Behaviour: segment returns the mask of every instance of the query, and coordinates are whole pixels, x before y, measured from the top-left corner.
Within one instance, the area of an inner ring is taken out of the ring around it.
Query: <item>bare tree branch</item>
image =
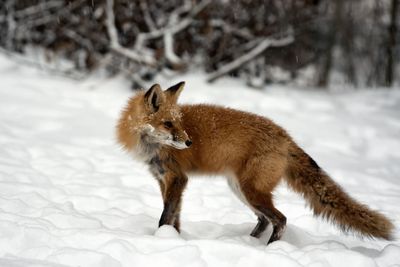
[[[142,11],[146,24],[150,30],[151,31],[156,30],[156,25],[149,12],[149,9],[147,4],[147,0],[140,0],[140,4],[139,5]]]
[[[155,39],[164,36],[164,43],[165,53],[167,60],[174,64],[180,64],[181,60],[173,51],[173,35],[183,30],[192,24],[194,17],[204,9],[207,5],[211,3],[211,0],[204,0],[197,5],[191,8],[190,14],[183,19],[179,21],[179,15],[190,10],[190,5],[185,5],[172,12],[166,27],[159,29],[154,30],[146,33],[140,33],[137,37],[135,45],[135,50],[139,49],[143,46],[144,42],[151,39]]]
[[[64,29],[63,30],[64,34],[68,37],[75,41],[77,43],[81,45],[90,51],[93,50],[93,46],[91,42],[87,39],[76,32],[70,29],[66,29],[68,28]]]
[[[107,0],[107,5],[106,10],[107,16],[106,25],[108,33],[110,40],[110,48],[114,51],[134,61],[152,66],[156,64],[155,58],[151,55],[144,53],[138,53],[136,49],[132,50],[126,48],[120,45],[118,38],[117,30],[115,26],[114,5],[114,0]]]
[[[61,17],[72,14],[70,12],[75,9],[82,5],[86,0],[78,0],[73,2],[65,8],[60,9],[56,12],[52,14],[47,12],[46,11],[46,15],[43,14],[37,18],[24,20],[22,22],[18,27],[24,29],[22,30],[27,30],[27,29],[39,26],[56,21]]]
[[[232,33],[244,39],[249,40],[254,39],[254,36],[247,30],[249,29],[240,29],[233,26],[221,19],[213,19],[210,21],[210,25],[214,27],[222,28],[225,32],[230,33]]]
[[[174,46],[174,42],[173,35],[171,32],[167,31],[168,32],[165,32],[163,40],[164,42],[164,46],[165,56],[167,60],[171,63],[175,65],[179,65],[182,64],[182,60],[176,55],[173,48]]]
[[[293,36],[289,36],[282,39],[275,39],[267,38],[261,41],[255,48],[231,62],[221,67],[216,71],[208,76],[207,81],[209,82],[213,82],[219,78],[236,69],[242,66],[262,53],[268,48],[271,47],[284,46],[289,44],[293,42],[294,40]]]
[[[64,1],[60,0],[53,0],[55,1],[45,2],[40,2],[39,4],[25,8],[26,9],[19,10],[15,12],[15,17],[18,18],[25,18],[28,16],[37,15],[35,14],[40,14],[50,9],[62,7],[64,5]]]

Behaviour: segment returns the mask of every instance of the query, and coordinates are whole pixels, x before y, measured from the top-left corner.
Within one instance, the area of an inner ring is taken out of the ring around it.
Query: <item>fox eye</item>
[[[165,121],[164,123],[164,127],[168,129],[172,128],[173,126],[172,122],[170,121]]]

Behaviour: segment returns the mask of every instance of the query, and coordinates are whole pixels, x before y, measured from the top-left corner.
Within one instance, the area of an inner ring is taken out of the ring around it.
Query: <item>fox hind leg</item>
[[[231,189],[233,192],[241,201],[252,209],[258,217],[258,222],[254,229],[252,231],[250,235],[257,238],[264,232],[267,227],[269,223],[269,222],[262,213],[256,210],[246,199],[246,198],[241,189],[241,187],[236,176],[232,175],[227,176],[228,180],[228,184]]]
[[[286,228],[286,217],[278,210],[272,205],[270,208],[260,207],[260,210],[262,210],[268,219],[272,222],[273,226],[273,232],[268,242],[268,244],[275,241],[280,239]]]
[[[278,210],[274,206],[272,200],[272,196],[270,192],[265,193],[261,191],[254,186],[251,186],[248,182],[246,183],[234,182],[230,180],[229,184],[232,189],[238,197],[256,213],[258,217],[258,223],[252,231],[250,235],[254,237],[258,237],[265,231],[270,221],[273,226],[273,232],[269,241],[267,242],[270,243],[280,239],[285,229],[286,225],[286,217]]]
[[[286,227],[286,217],[274,206],[272,198],[272,191],[280,180],[284,172],[285,166],[282,162],[284,162],[279,155],[272,154],[265,158],[261,159],[256,157],[254,161],[249,160],[237,177],[237,183],[239,186],[240,192],[243,196],[246,202],[259,216],[259,221],[251,234],[253,236],[259,236],[266,228],[268,224],[268,220],[273,226],[273,232],[267,244],[280,239]]]
[[[244,189],[244,194],[252,208],[260,212],[264,217],[259,218],[259,221],[251,235],[257,237],[265,230],[268,224],[268,221],[272,223],[273,227],[273,231],[271,236],[267,244],[280,239],[286,227],[286,217],[278,210],[274,207],[271,194],[266,194],[256,190]]]
[[[261,236],[261,235],[265,230],[267,227],[269,223],[269,222],[265,217],[264,215],[258,215],[258,222],[254,229],[252,231],[250,235],[257,238]]]

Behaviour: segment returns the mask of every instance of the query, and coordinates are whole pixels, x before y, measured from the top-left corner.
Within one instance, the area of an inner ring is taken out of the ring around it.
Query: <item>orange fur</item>
[[[128,105],[123,111],[117,127],[118,140],[126,150],[134,152],[141,149],[140,157],[149,164],[151,171],[159,182],[164,202],[164,210],[159,224],[173,224],[179,231],[179,215],[181,203],[181,196],[188,180],[187,175],[192,172],[210,174],[230,174],[229,184],[238,196],[257,214],[259,222],[252,232],[252,236],[259,236],[265,229],[269,222],[273,223],[274,230],[269,242],[279,239],[284,231],[286,220],[285,216],[274,207],[272,200],[272,191],[284,176],[294,190],[301,193],[309,202],[315,213],[324,216],[338,224],[343,229],[351,229],[365,235],[389,239],[393,226],[387,218],[350,198],[305,152],[298,147],[286,131],[269,119],[250,113],[212,105],[177,105],[177,99],[183,87],[183,82],[163,91],[157,84],[146,92],[141,92],[129,100]],[[172,146],[161,143],[171,139],[175,140]],[[172,127],[166,127],[165,121],[171,122]],[[191,147],[182,149],[184,143]],[[158,144],[158,136],[163,136]]]

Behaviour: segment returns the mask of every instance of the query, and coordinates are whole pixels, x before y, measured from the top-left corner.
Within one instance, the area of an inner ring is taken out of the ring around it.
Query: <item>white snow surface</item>
[[[190,180],[184,195],[182,213],[182,233],[178,234],[171,226],[156,227],[163,207],[157,182],[153,179],[145,165],[135,161],[116,144],[114,130],[119,113],[132,94],[127,80],[96,75],[79,82],[23,66],[0,55],[0,267],[32,266],[37,267],[69,266],[98,267],[149,266],[314,266],[400,266],[399,228],[395,228],[395,241],[365,239],[352,235],[346,235],[324,220],[313,217],[304,200],[282,184],[275,191],[275,205],[288,217],[288,226],[282,240],[266,246],[271,228],[259,239],[248,236],[256,222],[256,216],[234,196],[223,177],[201,177]],[[344,90],[337,92],[326,92],[275,86],[267,87],[264,91],[247,89],[237,80],[225,79],[211,85],[204,82],[204,75],[192,73],[182,77],[160,78],[159,81],[164,88],[182,80],[186,80],[186,87],[180,99],[180,103],[213,103],[249,111],[264,115],[286,128],[298,143],[353,197],[390,217],[398,227],[400,218],[400,90]]]

